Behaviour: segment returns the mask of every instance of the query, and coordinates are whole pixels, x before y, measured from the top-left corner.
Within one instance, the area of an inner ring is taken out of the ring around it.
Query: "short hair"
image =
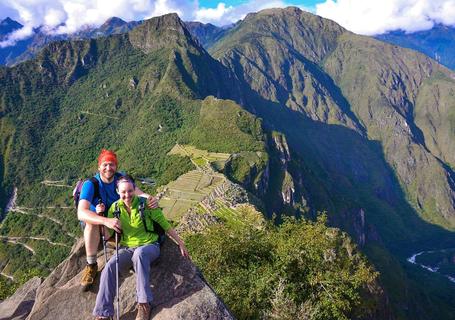
[[[132,184],[134,189],[136,189],[135,181],[134,180],[131,176],[127,175],[123,175],[117,179],[116,185],[116,189],[118,190],[118,186],[121,182],[125,182],[130,183]]]

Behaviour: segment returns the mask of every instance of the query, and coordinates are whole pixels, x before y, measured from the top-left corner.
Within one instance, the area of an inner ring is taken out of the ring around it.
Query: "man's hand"
[[[104,225],[109,228],[114,230],[115,232],[120,233],[121,233],[121,223],[119,219],[115,218],[108,218],[105,223]]]
[[[99,215],[103,214],[105,211],[105,205],[102,203],[101,203],[97,205],[96,208],[96,213]]]
[[[155,209],[158,208],[158,199],[152,196],[149,196],[147,200],[147,207],[151,209]]]

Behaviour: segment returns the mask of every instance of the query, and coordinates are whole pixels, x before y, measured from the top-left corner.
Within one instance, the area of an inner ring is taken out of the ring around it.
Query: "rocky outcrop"
[[[153,308],[152,319],[234,319],[222,302],[205,282],[192,262],[182,257],[176,245],[169,238],[162,246],[161,257],[152,266],[151,286],[154,294]],[[92,319],[91,313],[93,309],[98,288],[98,282],[90,292],[81,293],[79,284],[82,270],[85,264],[85,253],[82,239],[73,248],[71,255],[53,271],[43,283],[39,286],[35,297],[26,301],[34,301],[33,307],[27,319],[31,320],[42,319],[62,319],[62,314],[67,319]],[[131,273],[121,279],[120,291],[121,295],[120,303],[121,313],[121,319],[134,319],[136,306],[135,297],[135,275]],[[98,259],[99,268],[104,267],[104,258],[100,255]],[[27,291],[27,287],[22,287],[16,294]],[[110,249],[109,256],[115,253]]]
[[[292,206],[295,202],[295,191],[296,191],[292,177],[287,170],[284,173],[284,178],[282,183],[282,187],[281,194],[282,200],[285,205],[290,205]]]
[[[129,35],[130,40],[133,45],[147,53],[149,53],[162,48],[167,48],[176,44],[183,45],[187,40],[192,38],[189,32],[185,27],[184,24],[175,13],[171,13],[148,20],[140,26],[130,32]]]
[[[358,244],[358,246],[363,248],[366,244],[377,243],[383,244],[382,240],[379,234],[374,225],[371,224],[368,220],[368,215],[366,211],[362,208],[353,208],[345,211],[340,214],[342,221],[339,221],[338,224],[343,225],[344,223],[344,228],[349,231],[350,235],[354,241]]]
[[[279,154],[280,162],[284,165],[286,165],[291,159],[291,157],[288,144],[287,143],[286,138],[282,135],[276,134],[272,137],[274,144],[274,145]]]
[[[27,282],[20,288],[16,292],[14,295],[8,298],[0,304],[0,320],[16,320],[25,319],[29,313],[33,305],[37,289],[40,285],[42,281],[39,277],[34,277]]]
[[[278,165],[283,173],[283,178],[281,182],[281,199],[283,204],[293,206],[295,203],[295,195],[296,189],[294,184],[294,180],[292,175],[288,169],[289,163],[291,160],[291,156],[288,144],[284,135],[274,132],[272,134],[272,146],[279,160]]]

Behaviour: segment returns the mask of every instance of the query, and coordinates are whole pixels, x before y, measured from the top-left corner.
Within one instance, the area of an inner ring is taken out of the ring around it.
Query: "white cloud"
[[[0,42],[0,48],[2,48],[10,46],[15,45],[18,40],[24,39],[28,37],[33,34],[33,28],[29,26],[25,26],[22,28],[17,30],[10,34],[6,40]]]
[[[381,34],[390,31],[400,29],[408,32],[412,32],[429,29],[433,27],[435,23],[441,23],[447,25],[455,25],[455,0],[384,0],[380,1],[374,0],[327,0],[326,2],[316,5],[316,14],[335,21],[347,29],[360,34],[370,35]]]
[[[33,28],[44,26],[43,30],[49,33],[57,34],[72,33],[88,26],[99,26],[111,17],[116,16],[128,21],[146,19],[175,11],[183,20],[197,20],[206,23],[210,22],[218,25],[224,25],[236,22],[244,17],[249,13],[272,7],[284,7],[288,5],[285,0],[252,0],[237,6],[228,6],[222,2],[218,2],[216,8],[200,8],[198,0],[56,0],[52,1],[46,0],[2,0],[0,7],[3,12],[7,12],[24,25],[24,28],[11,34],[6,41],[0,42],[0,47],[14,45],[16,41],[30,36],[33,32]]]
[[[23,29],[13,32],[6,41],[0,42],[0,47],[12,45],[17,41],[31,35],[35,27],[44,26],[48,33],[71,33],[87,26],[96,26],[100,25],[112,16],[117,16],[127,21],[144,19],[176,11],[183,20],[195,20],[220,26],[236,22],[251,12],[256,12],[267,8],[288,6],[287,0],[250,0],[238,6],[230,6],[220,0],[214,8],[200,7],[198,0],[41,0],[1,0],[0,7],[1,14],[10,16],[24,25]],[[447,25],[455,25],[455,0],[327,0],[323,3],[316,5],[316,13],[339,23],[346,28],[357,33],[372,35],[398,29],[402,29],[411,32],[430,28],[436,23],[441,23]],[[314,11],[309,9],[301,6],[303,10]]]
[[[218,21],[224,16],[228,14],[229,14],[229,12],[233,10],[233,6],[226,7],[225,3],[218,3],[217,7],[215,8],[200,8],[196,13],[196,20],[201,21]]]
[[[63,33],[73,33],[87,26],[98,26],[105,22],[108,18],[115,16],[119,17],[127,21],[136,20],[140,20],[172,12],[176,12],[183,18],[192,18],[197,8],[197,1],[179,0],[56,0],[52,1],[44,0],[2,0],[1,8],[2,12],[7,12],[24,25],[23,29],[16,31],[10,35],[6,41],[0,42],[0,47],[4,47],[10,45],[14,45],[16,41],[23,39],[31,35],[34,27],[45,26],[44,30],[50,33],[62,34]]]
[[[236,6],[226,6],[224,2],[219,2],[216,8],[206,8],[202,7],[197,10],[194,16],[195,20],[206,23],[210,23],[221,26],[237,22],[239,20],[243,19],[249,13],[258,11],[269,8],[280,8],[290,6],[286,1],[274,0],[265,0],[259,1],[255,0],[251,0],[243,4]],[[309,10],[299,6],[305,10]]]

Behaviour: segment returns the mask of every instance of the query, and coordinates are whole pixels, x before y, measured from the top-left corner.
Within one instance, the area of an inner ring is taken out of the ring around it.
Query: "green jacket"
[[[146,232],[143,222],[140,216],[139,207],[139,199],[136,195],[133,199],[131,209],[131,215],[129,215],[123,202],[121,199],[112,204],[108,212],[108,218],[114,218],[115,204],[117,203],[120,210],[120,219],[122,230],[120,245],[123,246],[132,248],[156,242],[159,237],[157,233],[153,232],[153,219],[155,221],[166,231],[171,230],[171,226],[164,216],[161,209],[151,209],[145,208],[144,213],[148,229],[152,231],[152,232]]]

